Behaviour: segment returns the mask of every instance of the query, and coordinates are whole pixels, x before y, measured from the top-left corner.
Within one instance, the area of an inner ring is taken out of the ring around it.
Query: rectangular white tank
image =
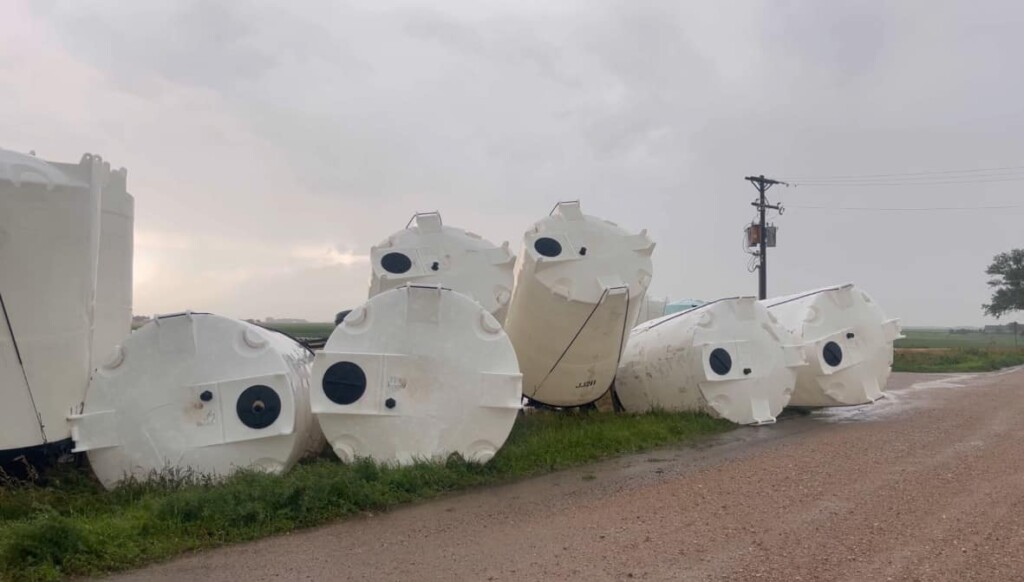
[[[78,164],[52,164],[31,156],[0,149],[0,294],[3,316],[0,320],[0,361],[3,365],[0,388],[7,403],[0,412],[0,452],[65,443],[71,434],[65,417],[80,406],[89,379],[94,302],[99,250],[101,192],[110,175],[109,165],[97,156],[86,154]]]

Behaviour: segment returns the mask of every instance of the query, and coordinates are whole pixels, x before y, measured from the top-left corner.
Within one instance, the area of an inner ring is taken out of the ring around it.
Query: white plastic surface
[[[521,378],[512,344],[495,318],[471,298],[456,292],[436,287],[409,286],[381,293],[351,312],[334,331],[322,352],[317,353],[313,368],[312,408],[327,439],[342,462],[367,457],[386,464],[409,464],[417,460],[442,460],[457,452],[467,460],[481,463],[490,460],[507,439],[522,404]]]
[[[523,394],[538,402],[553,406],[580,406],[600,398],[610,387],[628,334],[635,321],[652,275],[651,257],[654,245],[645,232],[630,234],[613,223],[582,214],[578,202],[564,202],[557,205],[550,216],[538,222],[524,237],[524,246],[516,266],[515,286],[505,328],[516,349],[523,378]],[[560,250],[556,255],[550,249],[557,246],[548,241],[555,241]],[[537,247],[553,255],[545,256]]]
[[[656,298],[646,294],[641,301],[641,305],[638,311],[635,326],[651,320],[659,318],[667,314],[667,306],[669,302],[668,298]]]
[[[80,406],[89,379],[91,332],[99,246],[100,194],[110,175],[109,165],[97,156],[85,155],[79,164],[54,164],[29,156],[0,149],[0,312],[0,389],[5,403],[0,412],[0,450],[10,450],[66,440],[70,435],[66,417]]]
[[[322,440],[309,408],[309,367],[313,356],[306,348],[282,334],[244,322],[210,314],[185,313],[158,317],[129,336],[96,372],[90,384],[83,412],[70,418],[76,452],[86,451],[93,471],[106,488],[112,488],[127,475],[143,479],[165,472],[223,477],[240,468],[249,467],[274,473],[285,472],[307,452],[316,451]],[[243,414],[257,419],[243,422]]]
[[[851,283],[765,300],[765,304],[782,325],[790,331],[802,346],[808,365],[800,371],[790,405],[812,407],[852,405],[870,403],[882,397],[891,370],[894,340],[901,337],[899,320],[887,318],[879,305],[866,293]],[[837,365],[832,365],[826,357],[825,349],[831,344],[838,346],[842,356]]]
[[[615,392],[626,411],[641,412],[657,408],[674,411],[700,411],[741,424],[771,424],[789,401],[794,389],[798,369],[804,365],[800,346],[793,345],[791,336],[773,321],[767,309],[751,296],[719,300],[642,324],[632,331],[615,380]]]
[[[99,251],[92,346],[92,369],[98,368],[110,355],[111,351],[125,339],[131,331],[133,298],[133,249],[134,199],[126,190],[127,170],[121,169],[111,173],[110,179],[102,191]]]
[[[368,297],[408,284],[423,285],[440,285],[469,296],[477,301],[500,322],[504,322],[511,296],[515,258],[509,250],[507,241],[499,247],[472,232],[442,224],[439,213],[422,213],[414,215],[407,228],[395,233],[371,249],[372,275]],[[408,259],[408,270],[403,272],[392,265],[389,271],[381,260],[390,254],[402,268]]]

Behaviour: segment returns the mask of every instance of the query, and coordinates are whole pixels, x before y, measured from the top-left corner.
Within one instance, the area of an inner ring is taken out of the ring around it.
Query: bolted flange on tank
[[[94,315],[100,245],[101,198],[110,182],[124,171],[112,172],[108,163],[98,156],[86,154],[75,164],[52,163],[31,156],[0,149],[0,352],[0,393],[5,401],[0,417],[0,466],[19,467],[18,458],[30,458],[44,464],[70,448],[70,430],[65,417],[80,407],[88,383],[93,349],[93,329],[103,327],[104,319]]]
[[[797,370],[805,365],[800,346],[794,344],[789,333],[780,327],[765,307],[752,297],[722,299],[644,323],[632,330],[615,381],[615,392],[622,406],[629,412],[642,412],[654,409],[703,412],[741,424],[771,424],[789,401],[795,387]]]
[[[483,463],[491,459],[507,439],[522,404],[521,377],[512,344],[496,319],[469,296],[437,286],[406,286],[376,295],[350,313],[333,332],[324,349],[316,355],[313,370],[312,408],[328,442],[344,463],[363,457],[387,464],[408,464],[421,460],[442,460],[456,452],[469,461]]]
[[[901,337],[900,320],[887,318],[879,305],[866,292],[851,284],[813,290],[788,296],[768,299],[763,301],[782,326],[791,332],[802,347],[808,366],[800,370],[790,404],[794,406],[815,407],[866,404],[881,398],[891,371],[894,340]]]
[[[161,475],[200,475],[222,477],[244,467],[275,473],[285,472],[305,454],[320,451],[323,440],[308,408],[309,369],[313,356],[309,350],[288,336],[247,323],[211,314],[189,312],[157,317],[127,338],[95,372],[86,395],[83,412],[69,417],[76,452],[86,452],[95,475],[109,490],[127,477],[145,479]]]
[[[633,235],[611,222],[583,214],[578,201],[558,203],[549,217],[536,223],[524,236],[524,245],[516,266],[515,287],[505,327],[515,347],[523,377],[524,395],[541,404],[566,407],[585,405],[600,398],[610,387],[628,334],[635,321],[652,275],[651,255],[655,246],[644,231]]]
[[[500,322],[504,322],[511,295],[515,258],[509,250],[507,242],[497,246],[476,234],[459,228],[443,225],[440,213],[416,213],[404,229],[393,234],[371,249],[372,275],[368,297],[408,284],[437,285],[457,291],[476,300]]]

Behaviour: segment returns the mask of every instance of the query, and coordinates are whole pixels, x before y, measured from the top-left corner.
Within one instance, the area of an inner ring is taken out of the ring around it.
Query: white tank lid
[[[378,294],[351,312],[332,334],[324,349],[315,356],[311,397],[312,407],[327,440],[343,462],[366,456],[383,463],[409,464],[419,459],[442,459],[455,452],[470,461],[487,462],[505,442],[521,407],[522,378],[511,342],[495,318],[469,297],[440,287],[408,286]]]
[[[469,296],[502,320],[511,296],[515,256],[511,253],[507,242],[497,245],[472,232],[443,224],[440,212],[416,213],[404,229],[393,234],[370,250],[372,273],[369,297],[408,284],[441,285]]]
[[[96,371],[87,392],[83,412],[70,418],[76,452],[87,451],[96,475],[109,489],[127,475],[144,478],[165,470],[222,476],[240,468],[251,467],[271,472],[285,472],[309,449],[314,428],[307,409],[308,367],[313,354],[292,339],[251,324],[211,314],[188,312],[157,317],[127,338]]]
[[[548,217],[537,222],[524,236],[524,253],[528,253],[536,262],[535,277],[555,294],[574,300],[596,304],[608,288],[628,288],[631,297],[638,297],[647,289],[652,273],[651,257],[656,244],[648,237],[646,229],[632,235],[614,223],[582,213],[579,201],[558,202]]]

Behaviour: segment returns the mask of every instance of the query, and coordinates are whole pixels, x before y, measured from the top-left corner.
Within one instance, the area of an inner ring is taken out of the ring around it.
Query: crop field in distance
[[[265,323],[261,322],[260,325],[283,332],[289,335],[300,338],[326,338],[330,336],[336,326],[331,322],[286,323],[275,322]]]
[[[974,347],[979,348],[994,347],[1011,348],[1015,347],[1013,333],[989,333],[979,330],[962,330],[954,328],[945,329],[935,328],[905,328],[903,332],[904,338],[896,341],[895,348],[965,348]],[[1020,347],[1024,347],[1024,338],[1017,337]]]

